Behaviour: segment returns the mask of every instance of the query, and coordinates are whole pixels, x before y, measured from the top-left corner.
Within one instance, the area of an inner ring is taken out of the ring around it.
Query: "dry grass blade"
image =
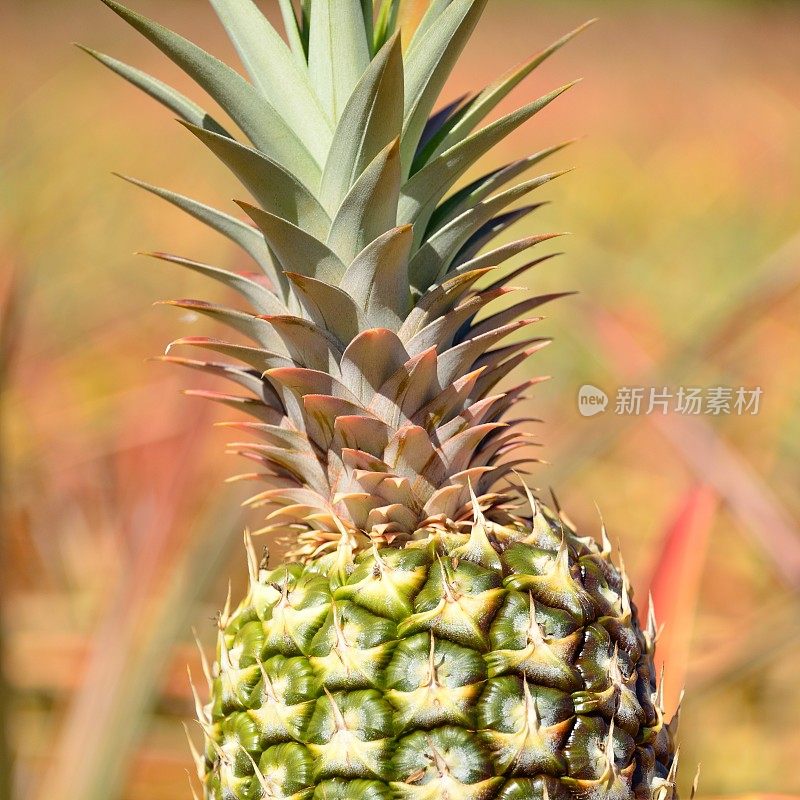
[[[752,615],[741,626],[744,632],[734,648],[705,659],[703,666],[696,666],[690,673],[693,698],[705,694],[724,692],[737,682],[750,675],[757,675],[769,669],[770,665],[783,658],[789,659],[800,638],[800,602],[795,594],[795,600],[783,597],[754,609]],[[770,620],[768,627],[763,624],[764,618]]]
[[[107,471],[117,471],[125,492],[118,518],[112,520],[124,547],[126,566],[103,605],[106,611],[91,641],[81,684],[70,705],[52,758],[37,795],[48,800],[108,800],[120,796],[126,768],[157,695],[175,641],[187,630],[196,603],[219,573],[233,541],[238,540],[243,522],[238,514],[230,514],[238,499],[228,491],[219,493],[219,499],[198,508],[196,479],[190,465],[198,463],[209,433],[204,413],[195,424],[184,430],[165,458],[162,442],[141,446],[136,457],[124,448],[105,459]],[[141,427],[141,414],[130,423],[136,428]]]
[[[669,680],[665,696],[668,710],[676,708],[682,688],[685,684],[688,666],[690,638],[697,607],[703,569],[718,500],[709,486],[698,486],[691,489],[681,503],[677,513],[666,529],[648,583],[642,587],[650,593],[659,626],[663,626],[656,652],[657,669],[664,667]]]
[[[7,530],[5,516],[3,438],[4,411],[2,406],[6,386],[22,324],[22,290],[18,271],[9,267],[0,274],[0,800],[11,800],[12,790],[13,760],[9,738],[11,724],[12,694],[6,675],[5,632],[3,626],[5,605],[3,596],[5,583],[2,566],[9,563],[4,555],[5,540],[1,532]]]
[[[242,520],[231,517],[230,509],[233,499],[227,493],[207,514],[184,551],[158,583],[167,584],[154,589],[152,582],[145,582],[135,598],[121,598],[97,634],[80,691],[74,699],[60,738],[60,744],[38,796],[50,800],[65,800],[76,797],[86,800],[110,800],[119,796],[125,770],[154,701],[171,648],[177,638],[188,628],[195,601],[218,575],[224,559],[241,534]]]
[[[723,314],[710,335],[697,340],[699,356],[711,354],[722,349],[748,328],[743,323],[743,319],[757,320],[797,291],[800,280],[800,234],[797,234],[782,245],[761,266],[757,279],[747,286],[740,301],[730,310]]]
[[[10,265],[0,271],[0,392],[4,387],[21,332],[23,303],[23,287],[20,270]]]

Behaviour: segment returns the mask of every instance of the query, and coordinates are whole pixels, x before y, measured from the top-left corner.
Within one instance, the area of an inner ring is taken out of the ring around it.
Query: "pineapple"
[[[528,440],[519,420],[502,421],[537,380],[499,389],[507,375],[548,341],[527,335],[539,307],[559,295],[517,296],[510,283],[546,258],[535,258],[510,272],[503,265],[552,237],[542,234],[488,248],[493,239],[538,207],[525,198],[560,173],[516,180],[562,146],[552,147],[465,183],[462,178],[483,155],[554,100],[567,85],[489,123],[485,120],[514,87],[576,33],[567,36],[475,95],[435,111],[438,96],[488,0],[431,0],[412,35],[401,45],[402,4],[394,0],[278,1],[286,33],[283,39],[250,0],[211,0],[251,80],[171,31],[113,1],[103,1],[192,77],[219,104],[249,143],[168,85],[124,63],[89,50],[102,63],[162,103],[242,182],[252,201],[238,203],[250,222],[162,188],[134,181],[236,242],[253,262],[253,272],[237,273],[169,254],[157,256],[218,280],[244,297],[247,311],[188,299],[173,303],[228,325],[249,344],[195,336],[172,343],[228,358],[164,356],[167,360],[229,379],[247,394],[203,393],[255,419],[231,424],[243,437],[230,448],[255,463],[255,472],[239,477],[265,484],[249,503],[268,512],[263,532],[292,541],[287,562],[271,566],[246,534],[250,587],[244,601],[220,614],[216,662],[207,672],[212,700],[196,707],[206,746],[196,759],[205,798],[214,800],[481,800],[673,798],[677,761],[673,723],[666,722],[652,661],[657,628],[652,613],[642,630],[624,571],[613,564],[605,530],[600,543],[578,533],[564,515],[537,500],[518,476]]]

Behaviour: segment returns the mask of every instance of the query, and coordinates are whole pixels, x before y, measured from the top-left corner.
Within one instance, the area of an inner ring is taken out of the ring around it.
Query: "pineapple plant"
[[[243,273],[169,254],[153,254],[220,282],[242,296],[246,310],[194,300],[172,302],[233,328],[233,341],[193,336],[173,341],[164,360],[225,378],[241,387],[236,393],[200,392],[253,418],[230,425],[241,434],[230,450],[252,460],[254,471],[238,477],[262,484],[249,504],[265,509],[267,526],[245,540],[250,577],[247,597],[219,614],[216,661],[206,670],[211,700],[196,699],[205,747],[193,753],[207,800],[481,800],[674,798],[676,765],[675,721],[667,723],[653,661],[656,627],[652,611],[642,626],[624,570],[614,564],[604,528],[599,544],[534,495],[520,477],[529,441],[521,418],[507,419],[538,379],[507,388],[504,378],[549,341],[527,333],[542,305],[561,295],[530,295],[511,283],[548,257],[533,258],[509,271],[506,263],[552,237],[546,233],[492,246],[493,239],[538,207],[527,196],[561,173],[521,176],[565,145],[557,145],[465,182],[472,166],[570,86],[562,87],[488,123],[486,119],[521,81],[573,36],[573,32],[474,95],[437,109],[437,98],[489,0],[430,0],[413,32],[401,43],[402,2],[392,0],[278,0],[286,35],[281,36],[251,0],[211,0],[250,80],[188,40],[112,0],[102,1],[187,73],[222,108],[241,136],[164,82],[106,55],[84,48],[100,62],[166,106],[238,179],[252,199],[238,203],[249,221],[160,187],[133,181],[237,243],[253,265]],[[252,537],[269,533],[292,543],[283,564],[258,555]],[[174,354],[193,347],[194,357]]]

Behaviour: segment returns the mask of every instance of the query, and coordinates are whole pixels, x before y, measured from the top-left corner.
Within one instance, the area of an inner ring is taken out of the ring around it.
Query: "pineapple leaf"
[[[401,145],[401,157],[404,168],[404,176],[408,175],[421,137],[434,105],[457,59],[464,47],[486,5],[487,0],[453,0],[429,26],[421,36],[415,36],[405,55],[405,72],[406,76],[403,133]]]
[[[447,313],[450,308],[473,286],[475,282],[492,270],[490,269],[477,269],[470,271],[465,271],[431,288],[422,295],[406,318],[399,332],[401,340],[407,342],[428,324]]]
[[[463,273],[470,274],[474,271],[489,268],[495,268],[514,256],[531,248],[543,242],[565,234],[551,234],[538,234],[513,241],[487,253],[460,264],[451,270],[450,275],[454,276]]]
[[[527,358],[550,344],[553,339],[546,337],[532,337],[509,345],[491,350],[479,357],[475,363],[475,369],[483,367],[485,371],[477,383],[473,397],[486,396],[491,387],[499,380],[498,373],[501,377],[507,374],[516,366],[523,363]]]
[[[408,361],[409,355],[402,343],[393,331],[383,328],[374,328],[362,332],[351,341],[341,359],[342,381],[351,388],[365,407],[370,403],[375,394],[390,377]]]
[[[413,163],[410,171],[412,175],[419,171],[427,163],[440,153],[440,144],[446,138],[449,131],[468,110],[476,98],[472,97],[467,99],[447,117],[443,119],[437,119],[438,114],[429,118],[428,123],[416,151]]]
[[[293,56],[300,66],[302,70],[307,72],[307,64],[306,47],[303,41],[303,36],[301,28],[298,23],[298,19],[293,6],[292,0],[278,0],[285,30],[287,39]]]
[[[283,427],[268,424],[248,423],[233,423],[226,426],[255,434],[269,445],[279,447],[299,453],[310,451],[310,443],[305,433]]]
[[[392,230],[378,237],[359,254],[348,268],[341,282],[355,302],[363,309],[370,323],[378,327],[385,327],[398,331],[408,312],[411,301],[408,279],[408,257],[411,247],[412,235],[411,226],[403,226]]]
[[[258,371],[260,376],[266,369],[282,366],[290,366],[292,362],[287,354],[276,353],[257,347],[230,343],[222,340],[206,337],[184,337],[170,343],[167,352],[171,351],[174,347],[189,346],[211,351],[236,359]]]
[[[524,275],[533,268],[558,256],[564,254],[556,252],[547,254],[530,261],[516,268],[509,273],[504,274],[484,287],[481,291],[486,292],[505,286],[510,286],[511,282]]]
[[[382,0],[375,22],[373,36],[373,50],[377,52],[394,32],[397,26],[398,15],[400,0]]]
[[[471,261],[484,247],[517,222],[548,203],[542,202],[524,206],[504,213],[494,217],[479,227],[460,248],[448,267],[448,272],[451,272],[462,264]]]
[[[532,320],[517,320],[502,327],[462,343],[446,351],[439,356],[437,373],[440,386],[446,386],[452,383],[460,376],[481,365],[476,362],[490,347],[512,333],[531,324]]]
[[[201,314],[226,325],[248,337],[267,350],[272,351],[280,350],[281,344],[271,327],[261,318],[252,314],[236,310],[220,305],[194,300],[185,299],[181,300],[163,301],[160,305],[168,305],[184,309]]]
[[[441,391],[437,378],[437,355],[435,349],[432,348],[411,358],[384,383],[376,394],[368,409],[393,429],[397,429],[401,424],[409,422],[411,417],[426,403]]]
[[[551,301],[576,294],[573,292],[559,292],[531,297],[483,319],[480,323],[473,325],[469,328],[469,338],[474,338],[493,329],[501,327],[517,318],[522,314],[530,312]]]
[[[311,82],[326,113],[335,123],[339,121],[352,92],[370,63],[370,47],[368,42],[360,0],[313,0],[310,10],[309,69]]]
[[[559,39],[543,51],[509,72],[481,92],[458,119],[454,119],[445,137],[431,155],[435,157],[464,139],[484,119],[492,112],[505,97],[540,65],[577,35],[593,24],[597,20],[590,20]]]
[[[112,0],[101,0],[111,9],[149,40],[191,77],[220,104],[257,148],[294,173],[306,186],[317,187],[320,177],[320,167],[289,125],[255,88],[246,81],[233,69],[181,36]]]
[[[442,444],[443,461],[447,466],[447,476],[451,476],[469,467],[472,458],[478,448],[489,434],[506,427],[505,423],[484,423],[486,424],[472,426],[450,438]]]
[[[345,346],[362,331],[371,327],[361,310],[346,292],[335,286],[305,275],[287,272],[287,276],[292,283],[293,290],[307,313],[318,325],[322,326],[336,337]]]
[[[329,283],[338,285],[345,272],[345,266],[334,252],[321,241],[303,229],[281,217],[241,201],[236,201],[264,234],[266,240],[285,272],[290,272],[316,277]]]
[[[223,235],[238,245],[253,258],[267,276],[276,284],[277,271],[263,237],[256,228],[234,217],[187,197],[124,175],[117,175],[122,179],[155,195],[169,202]]]
[[[462,245],[500,210],[556,177],[562,173],[551,173],[529,180],[501,193],[490,199],[470,208],[431,236],[413,257],[409,266],[409,275],[412,285],[421,292],[445,274]]]
[[[230,138],[230,133],[201,107],[165,83],[132,66],[78,43],[77,47],[169,109],[179,117],[189,123]]]
[[[332,123],[325,115],[309,81],[307,70],[299,68],[286,44],[252,0],[210,0],[236,49],[253,83],[302,141],[320,167],[324,164],[332,136]]]
[[[264,286],[244,276],[210,265],[162,252],[151,252],[142,254],[164,261],[184,267],[218,281],[242,295],[253,307],[260,314],[278,314],[285,313],[285,306],[271,291]]]
[[[330,225],[330,219],[313,194],[286,169],[265,155],[234,140],[185,124],[187,128],[223,162],[248,190],[264,210],[282,217],[293,224],[300,226],[318,238],[326,236]]]
[[[433,160],[407,181],[402,190],[398,216],[398,222],[413,223],[420,227],[420,239],[426,223],[423,215],[432,213],[435,206],[457,179],[484,154],[517,128],[532,117],[575,83],[571,83],[559,88],[504,116],[471,135]]]
[[[385,449],[392,432],[384,422],[373,417],[360,414],[337,414],[331,419],[335,435],[335,443],[341,450],[345,448],[358,450],[370,453],[382,453]]]
[[[403,68],[399,37],[394,37],[377,54],[355,87],[335,131],[322,178],[319,195],[324,206],[332,213],[336,211],[359,176],[383,149],[399,136],[402,126]]]
[[[173,356],[160,356],[154,360],[186,367],[227,379],[250,391],[260,399],[263,389],[263,382],[260,375],[239,367],[229,364],[214,362],[209,362]]]
[[[280,421],[283,415],[282,410],[267,404],[257,398],[246,396],[229,395],[222,392],[205,390],[189,390],[182,391],[186,396],[197,397],[214,401],[252,416],[266,423],[274,423]]]
[[[452,194],[438,206],[432,215],[427,230],[428,234],[444,225],[463,211],[485,199],[493,192],[517,177],[531,167],[576,141],[570,140],[543,150],[493,171],[485,175]]]
[[[330,372],[335,375],[340,374],[339,363],[342,353],[342,346],[335,337],[326,330],[311,321],[289,315],[266,316],[266,319],[282,342],[286,351],[295,363],[306,368]]]
[[[372,56],[381,48],[373,47],[373,41],[374,13],[374,5],[373,0],[361,0],[361,10],[366,38],[370,49],[370,55]]]
[[[326,476],[318,457],[312,449],[308,440],[303,434],[296,434],[303,437],[302,449],[296,449],[285,442],[278,445],[270,445],[254,443],[231,443],[228,448],[229,452],[242,455],[254,454],[259,455],[271,466],[284,470],[297,479],[300,483],[309,487],[322,494],[329,492],[329,488]]]
[[[358,253],[380,236],[395,226],[400,187],[399,139],[395,141],[382,150],[360,176],[344,200],[331,225],[327,243],[345,264],[350,264]]]
[[[452,414],[462,409],[483,370],[476,370],[460,378],[452,384],[448,386],[440,393],[416,412],[411,419],[412,423],[424,427],[431,432]]]
[[[374,422],[379,421],[366,416],[366,412],[360,405],[351,403],[342,399],[323,394],[316,395],[307,393],[303,398],[303,404],[310,415],[324,422],[324,426],[332,432],[339,418],[354,419],[352,418],[369,419]]]
[[[436,486],[436,482],[444,473],[445,466],[432,444],[428,432],[423,428],[408,423],[400,428],[388,443],[383,458],[395,474],[410,479],[415,490],[419,488],[419,483],[423,483],[430,493]]]
[[[420,139],[414,161],[415,166],[432,141],[439,141],[448,122],[454,115],[463,113],[464,106],[470,102],[469,95],[465,94],[435,112],[428,119]],[[417,171],[416,167],[411,171]]]
[[[407,344],[409,353],[415,354],[434,346],[440,351],[445,349],[452,344],[457,333],[481,308],[513,290],[501,287],[490,291],[482,291],[473,295],[447,313],[433,320],[409,340]]]
[[[451,4],[452,0],[422,0],[422,2],[427,2],[427,7],[419,22],[414,30],[409,46],[415,45],[419,40],[423,38],[430,28],[447,8]]]
[[[298,397],[303,397],[307,395],[325,395],[344,400],[354,405],[359,406],[358,400],[341,381],[324,372],[308,369],[293,367],[269,369],[264,376],[277,386],[283,387]]]

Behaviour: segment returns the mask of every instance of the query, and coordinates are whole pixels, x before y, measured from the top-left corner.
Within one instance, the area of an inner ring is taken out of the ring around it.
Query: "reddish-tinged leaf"
[[[651,573],[650,581],[642,587],[650,592],[658,626],[663,628],[659,637],[656,652],[657,672],[662,665],[669,680],[664,690],[668,711],[676,708],[686,679],[690,642],[710,535],[718,505],[718,498],[710,486],[700,485],[692,488],[682,500],[677,512],[666,528]]]

